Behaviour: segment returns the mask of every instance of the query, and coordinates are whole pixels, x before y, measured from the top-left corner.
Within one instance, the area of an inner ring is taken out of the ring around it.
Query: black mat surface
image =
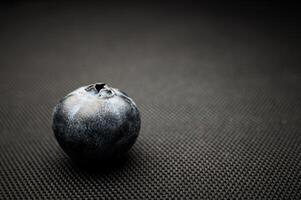
[[[167,199],[173,198],[190,199],[301,199],[301,132],[300,113],[301,109],[300,36],[297,20],[293,14],[275,16],[263,13],[261,9],[243,9],[197,5],[144,5],[131,3],[109,4],[16,2],[2,5],[0,11],[0,165],[0,199],[55,199],[72,198]],[[142,114],[142,128],[138,139],[124,163],[111,168],[92,171],[80,168],[72,163],[60,148],[54,138],[51,128],[51,114],[54,106],[62,96],[79,87],[97,81],[102,81],[127,92],[136,102]]]

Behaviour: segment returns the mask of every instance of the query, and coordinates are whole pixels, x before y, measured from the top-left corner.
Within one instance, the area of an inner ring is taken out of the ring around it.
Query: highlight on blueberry
[[[117,158],[125,154],[132,146],[135,142],[139,134],[141,121],[139,112],[137,107],[133,100],[125,93],[115,88],[110,87],[104,83],[96,83],[90,85],[81,87],[77,89],[61,99],[54,109],[53,114],[53,120],[52,129],[57,140],[62,149],[73,159],[80,162],[91,161],[103,161]]]

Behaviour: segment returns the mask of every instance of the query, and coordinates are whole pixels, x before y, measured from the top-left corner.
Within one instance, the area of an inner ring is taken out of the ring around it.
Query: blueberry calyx
[[[96,83],[91,85],[90,85],[86,88],[84,89],[88,92],[93,92],[93,94],[100,96],[98,97],[108,98],[114,96],[114,94],[115,94],[111,88],[104,83]]]

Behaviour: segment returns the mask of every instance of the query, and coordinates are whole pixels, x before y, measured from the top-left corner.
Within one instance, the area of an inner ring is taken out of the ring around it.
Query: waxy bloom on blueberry
[[[121,156],[129,150],[135,142],[139,133],[141,120],[139,112],[134,101],[123,92],[117,89],[110,87],[103,83],[96,83],[90,85],[81,87],[61,99],[54,109],[53,114],[53,121],[52,128],[59,144],[66,153],[72,158],[79,161],[102,161]]]

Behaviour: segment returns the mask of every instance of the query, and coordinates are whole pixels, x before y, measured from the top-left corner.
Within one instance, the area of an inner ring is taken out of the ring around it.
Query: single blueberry
[[[53,121],[52,128],[59,144],[66,153],[73,159],[80,162],[91,161],[101,161],[108,160],[120,157],[130,149],[137,139],[140,129],[140,115],[136,105],[133,100],[124,93],[103,83],[96,83],[87,86],[81,87],[61,99],[54,109],[53,114]]]

